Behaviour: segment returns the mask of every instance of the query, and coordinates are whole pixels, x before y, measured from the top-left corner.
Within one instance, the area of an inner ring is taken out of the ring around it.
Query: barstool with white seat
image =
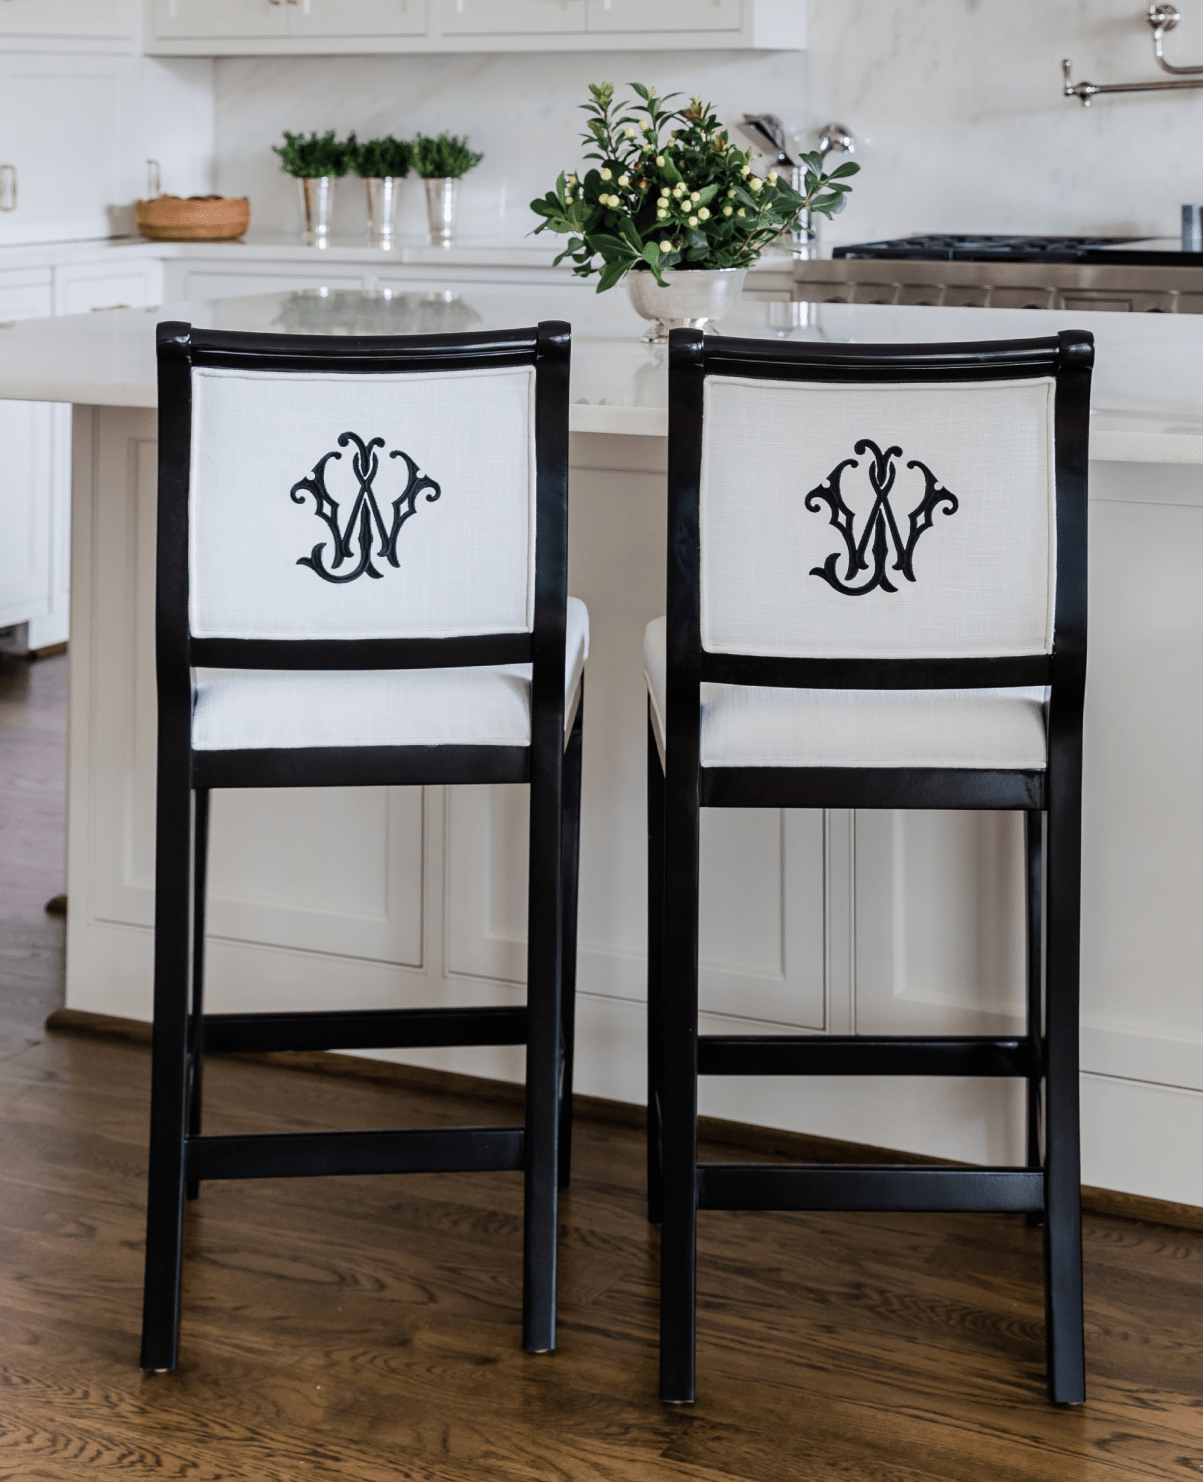
[[[741,340],[671,332],[667,617],[649,624],[644,644],[649,701],[649,1217],[661,1221],[661,1399],[693,1400],[697,1209],[1015,1210],[1044,1220],[1049,1395],[1060,1404],[1084,1399],[1079,1172],[1078,1023],[1081,748],[1086,655],[1086,474],[1092,337],[1074,331],[1039,340],[963,345],[874,346]],[[1028,924],[1028,1032],[1021,1037],[698,1036],[698,899],[700,807],[1011,809],[1025,812]],[[697,1163],[697,1075],[1010,1075],[1028,1082],[1028,1164],[1015,1168]],[[1042,913],[1041,850],[1048,854]]]
[[[153,1078],[142,1367],[165,1371],[177,1364],[184,1197],[206,1179],[318,1174],[505,1169],[525,1171],[523,1347],[536,1352],[554,1348],[558,1191],[569,1169],[581,744],[588,613],[566,594],[569,325],[549,322],[530,329],[426,337],[344,339],[224,333],[173,323],[159,325],[158,747]],[[414,785],[529,782],[530,830],[527,1006],[205,1015],[202,994],[208,806],[211,788]],[[526,1100],[524,1126],[205,1136],[199,1130],[204,1052],[526,1044]]]

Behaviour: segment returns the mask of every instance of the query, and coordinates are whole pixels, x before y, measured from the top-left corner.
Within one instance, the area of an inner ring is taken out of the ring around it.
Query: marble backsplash
[[[659,52],[221,59],[216,64],[216,183],[221,192],[251,195],[256,231],[300,232],[300,212],[294,183],[280,173],[270,147],[286,128],[409,134],[447,129],[468,135],[486,159],[463,183],[461,234],[519,239],[534,225],[526,203],[580,158],[581,101],[589,81],[639,79],[667,91],[700,92],[730,122],[746,111],[774,111],[793,129],[810,130],[834,116],[857,134],[864,171],[845,214],[822,231],[828,244],[922,231],[1176,233],[1181,201],[1203,199],[1203,167],[1195,151],[1203,116],[1203,92],[1103,98],[1088,109],[1060,95],[1062,55],[1073,57],[1076,77],[1097,81],[1154,78],[1150,35],[1137,0],[810,0],[809,52]],[[1203,63],[1203,0],[1182,0],[1183,22],[1168,42],[1178,61]],[[334,229],[351,236],[363,231],[362,189],[350,179],[340,189]],[[419,183],[410,181],[403,193],[399,224],[404,232],[424,229],[424,210]]]

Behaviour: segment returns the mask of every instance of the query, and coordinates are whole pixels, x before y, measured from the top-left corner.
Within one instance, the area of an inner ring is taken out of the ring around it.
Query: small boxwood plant
[[[357,175],[366,178],[403,178],[408,174],[413,158],[413,146],[407,141],[390,136],[361,142],[358,146],[352,167]]]
[[[415,171],[421,178],[460,178],[482,161],[483,155],[470,149],[467,138],[444,133],[434,138],[418,134],[412,144],[412,160]]]
[[[273,150],[281,157],[283,171],[299,178],[342,177],[351,169],[360,149],[353,133],[345,140],[338,140],[332,130],[323,135],[311,134],[308,138],[285,130],[283,146],[273,146]]]

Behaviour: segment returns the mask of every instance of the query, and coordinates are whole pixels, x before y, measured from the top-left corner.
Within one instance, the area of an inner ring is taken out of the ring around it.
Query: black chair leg
[[[1036,1069],[1026,1082],[1026,1165],[1035,1170],[1042,1165],[1041,1116],[1043,1041],[1043,992],[1042,851],[1043,814],[1037,810],[1024,813],[1027,957],[1026,971],[1027,993],[1027,1035]],[[1042,1224],[1041,1214],[1029,1213],[1025,1218],[1029,1228]]]
[[[541,716],[536,695],[533,744],[531,748],[526,1091],[525,1124],[525,1208],[523,1318],[523,1348],[529,1352],[548,1352],[555,1348],[559,1161],[559,1097],[562,1057],[561,988],[563,904],[563,740],[560,716],[554,713],[549,726]]]
[[[573,1080],[575,1024],[575,997],[580,836],[581,779],[584,696],[582,688],[564,760],[564,819],[562,841],[563,912],[561,986],[562,1056],[560,1091],[559,1164],[558,1175],[559,1189],[566,1189],[570,1184],[573,1119]]]
[[[1056,1404],[1080,1403],[1085,1399],[1080,1180],[1079,1045],[1080,791],[1057,776],[1055,746],[1048,817],[1046,902],[1048,918],[1045,1027],[1046,1077],[1045,1124],[1045,1222],[1044,1239],[1049,1397]]]
[[[662,1099],[660,1094],[662,1045],[664,870],[664,778],[651,720],[649,707],[647,742],[647,897],[648,901],[647,960],[647,1210],[649,1223],[659,1223],[662,1217],[663,1193],[660,1123]]]
[[[191,796],[186,771],[177,772],[164,760],[161,747],[157,799],[153,1041],[147,1231],[141,1360],[142,1369],[163,1371],[175,1368],[178,1354],[184,1191],[189,945]]]
[[[661,1079],[662,1202],[660,1296],[660,1399],[665,1402],[686,1403],[694,1401],[695,1381],[696,1227],[697,1217],[697,1068],[699,810],[696,769],[691,784],[674,775],[671,763],[665,789],[663,973]]]
[[[193,933],[191,1007],[188,1029],[188,1104],[187,1133],[189,1137],[199,1136],[202,1129],[203,1073],[203,995],[205,940],[205,908],[210,794],[208,788],[195,791],[193,887]],[[199,1194],[199,1181],[191,1180],[186,1182],[186,1199],[195,1200]]]

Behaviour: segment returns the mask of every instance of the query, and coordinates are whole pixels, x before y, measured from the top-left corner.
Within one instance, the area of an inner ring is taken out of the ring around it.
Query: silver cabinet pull
[[[0,211],[11,211],[16,208],[18,201],[18,172],[16,166],[9,164],[0,164]]]

